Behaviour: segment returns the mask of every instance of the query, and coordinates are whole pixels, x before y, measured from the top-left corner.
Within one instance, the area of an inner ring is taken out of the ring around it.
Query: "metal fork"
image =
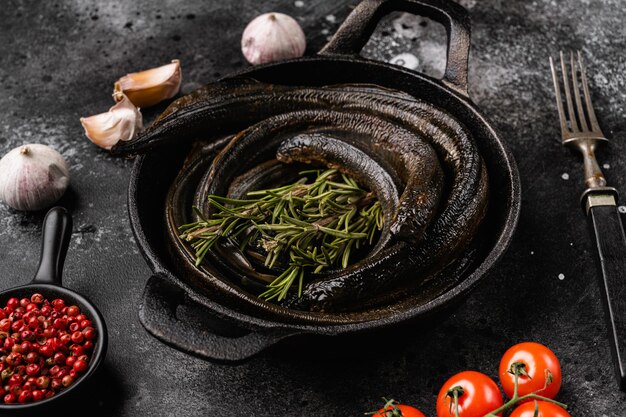
[[[570,68],[571,74],[569,80],[567,76],[568,72],[566,61],[563,52],[560,52],[561,64],[561,69],[563,76],[563,82],[569,118],[565,114],[558,76],[552,57],[550,57],[550,62],[561,127],[563,144],[576,148],[582,153],[585,172],[585,184],[590,188],[606,187],[606,181],[595,157],[595,149],[598,142],[608,142],[599,126],[591,101],[588,84],[581,52],[577,51],[578,59],[575,63],[574,54],[570,52]],[[578,64],[586,108],[584,110],[580,92],[576,64]],[[572,84],[576,105],[576,109],[574,109],[570,84]]]
[[[614,365],[619,386],[622,390],[626,388],[626,239],[617,206],[618,193],[615,189],[607,186],[607,182],[595,158],[595,150],[598,143],[607,141],[600,128],[592,105],[582,55],[579,50],[576,61],[573,53],[569,53],[569,69],[562,51],[560,65],[563,78],[560,82],[555,62],[550,57],[550,62],[562,134],[563,144],[576,148],[581,152],[583,157],[586,189],[583,193],[581,199],[598,252],[598,265],[601,273],[598,277],[605,309],[605,313]],[[561,93],[561,85],[563,86],[567,108],[566,116]],[[581,85],[584,97],[584,107],[580,91]]]

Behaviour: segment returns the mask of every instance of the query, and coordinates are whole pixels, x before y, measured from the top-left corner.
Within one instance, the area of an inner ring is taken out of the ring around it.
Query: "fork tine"
[[[583,93],[584,93],[587,111],[592,130],[595,132],[601,132],[591,101],[588,83],[585,68],[581,51],[577,51],[578,58],[578,62],[580,69],[583,89]]]
[[[567,74],[568,74],[565,61],[563,52],[561,50],[560,54],[561,66],[563,78],[563,82],[566,99],[568,110],[569,115],[570,127],[572,132],[580,132],[574,111],[570,88]]]
[[[562,134],[564,138],[569,133],[568,129],[566,115],[565,117],[560,87],[560,85],[553,59],[551,57],[549,58],[550,62],[551,70],[554,86],[558,112],[561,126]]]
[[[578,82],[577,69],[574,58],[573,52],[570,52],[570,57],[571,77],[573,85],[574,94],[576,105],[579,123],[582,131],[589,131],[589,128],[586,119],[581,99],[580,90]]]

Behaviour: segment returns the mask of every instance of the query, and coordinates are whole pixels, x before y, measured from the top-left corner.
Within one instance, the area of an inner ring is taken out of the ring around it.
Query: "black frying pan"
[[[459,283],[442,293],[435,295],[421,304],[399,309],[393,314],[376,319],[344,324],[297,324],[288,313],[279,318],[265,318],[246,313],[245,306],[229,304],[184,272],[177,257],[171,254],[166,236],[165,203],[167,192],[182,165],[189,148],[184,146],[158,151],[138,157],[133,168],[129,190],[129,214],[135,237],[144,256],[154,273],[147,282],[140,310],[140,319],[145,328],[156,337],[175,348],[209,359],[221,361],[235,361],[247,358],[284,338],[298,334],[335,335],[381,329],[409,320],[423,319],[450,306],[469,292],[503,254],[510,241],[517,222],[520,208],[520,186],[517,169],[510,153],[494,129],[469,99],[467,84],[467,69],[470,39],[469,19],[465,9],[453,2],[429,0],[365,0],[354,9],[326,47],[315,56],[251,68],[235,75],[249,77],[268,83],[317,86],[346,83],[370,83],[403,91],[450,113],[471,132],[486,163],[490,177],[490,206],[485,222],[486,240],[482,257]],[[443,78],[439,80],[397,66],[362,58],[358,54],[369,38],[381,17],[392,11],[405,11],[429,17],[443,24],[448,32],[447,64]]]

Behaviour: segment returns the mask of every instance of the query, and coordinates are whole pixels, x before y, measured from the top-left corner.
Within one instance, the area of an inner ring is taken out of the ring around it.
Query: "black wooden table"
[[[110,329],[110,349],[102,372],[76,408],[76,415],[129,416],[355,416],[375,408],[383,395],[414,404],[433,416],[436,391],[449,375],[464,369],[476,369],[496,377],[498,358],[510,344],[531,339],[551,346],[563,362],[564,382],[560,397],[579,416],[624,416],[626,396],[615,389],[593,259],[595,255],[578,202],[583,174],[578,156],[561,147],[547,58],[561,50],[582,49],[588,62],[594,102],[602,126],[612,142],[598,153],[611,185],[626,191],[626,112],[625,4],[619,0],[555,1],[463,0],[474,21],[469,83],[472,97],[500,129],[517,159],[523,184],[523,208],[517,234],[505,258],[478,289],[449,317],[427,329],[403,326],[394,339],[364,339],[367,346],[384,344],[385,348],[334,354],[333,339],[320,343],[320,355],[301,354],[296,347],[275,350],[238,366],[211,364],[166,347],[147,334],[137,320],[137,305],[149,272],[134,242],[127,217],[126,190],[132,161],[112,158],[85,139],[78,118],[108,110],[113,81],[125,73],[181,59],[184,77],[184,93],[246,65],[239,51],[240,35],[246,23],[261,12],[280,11],[298,18],[308,37],[308,54],[319,50],[357,0],[247,1],[25,1],[3,0],[0,13],[0,154],[27,142],[49,144],[61,152],[71,164],[72,186],[61,203],[73,212],[75,228],[64,275],[67,286],[90,297],[101,308]],[[418,59],[417,69],[435,75],[442,73],[445,33],[441,27],[424,19],[398,14],[385,19],[364,52],[365,56],[389,61],[406,52]],[[25,214],[0,206],[0,275],[3,288],[25,283],[34,274],[38,256],[43,213]]]

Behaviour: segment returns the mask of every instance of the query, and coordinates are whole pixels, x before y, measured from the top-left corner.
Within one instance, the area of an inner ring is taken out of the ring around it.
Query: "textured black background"
[[[78,117],[105,111],[112,103],[110,96],[113,81],[125,73],[166,63],[176,57],[183,63],[184,92],[247,65],[239,52],[240,35],[247,22],[262,12],[281,11],[298,18],[308,36],[308,54],[318,50],[351,9],[356,0],[248,1],[24,1],[2,0],[0,12],[0,153],[27,142],[46,143],[59,150],[71,164],[72,186],[62,203],[73,211],[75,228],[65,272],[65,285],[90,297],[102,310],[110,329],[110,350],[102,373],[83,397],[77,415],[130,416],[180,415],[185,416],[354,416],[375,408],[383,394],[413,404],[433,416],[436,391],[448,376],[465,368],[480,370],[495,377],[499,357],[510,344],[530,339],[550,345],[563,362],[564,382],[560,397],[577,416],[623,416],[626,396],[615,389],[588,230],[578,204],[583,172],[577,155],[561,147],[547,59],[560,49],[582,49],[587,58],[596,111],[611,144],[598,153],[611,185],[626,189],[625,61],[623,43],[626,38],[625,3],[618,0],[553,1],[463,0],[474,21],[469,87],[473,98],[501,131],[518,161],[523,187],[523,209],[515,240],[502,262],[452,316],[427,329],[401,328],[394,337],[366,340],[362,353],[357,343],[352,354],[335,355],[332,338],[319,347],[327,353],[303,357],[296,347],[274,351],[237,366],[211,364],[168,348],[149,336],[137,321],[137,305],[149,271],[135,245],[127,220],[126,191],[131,161],[111,158],[84,138]],[[387,61],[406,51],[420,58],[419,70],[440,75],[444,57],[444,30],[421,19],[398,14],[384,20],[363,55]],[[38,257],[42,213],[23,214],[0,205],[0,276],[2,288],[27,282],[33,275]]]

